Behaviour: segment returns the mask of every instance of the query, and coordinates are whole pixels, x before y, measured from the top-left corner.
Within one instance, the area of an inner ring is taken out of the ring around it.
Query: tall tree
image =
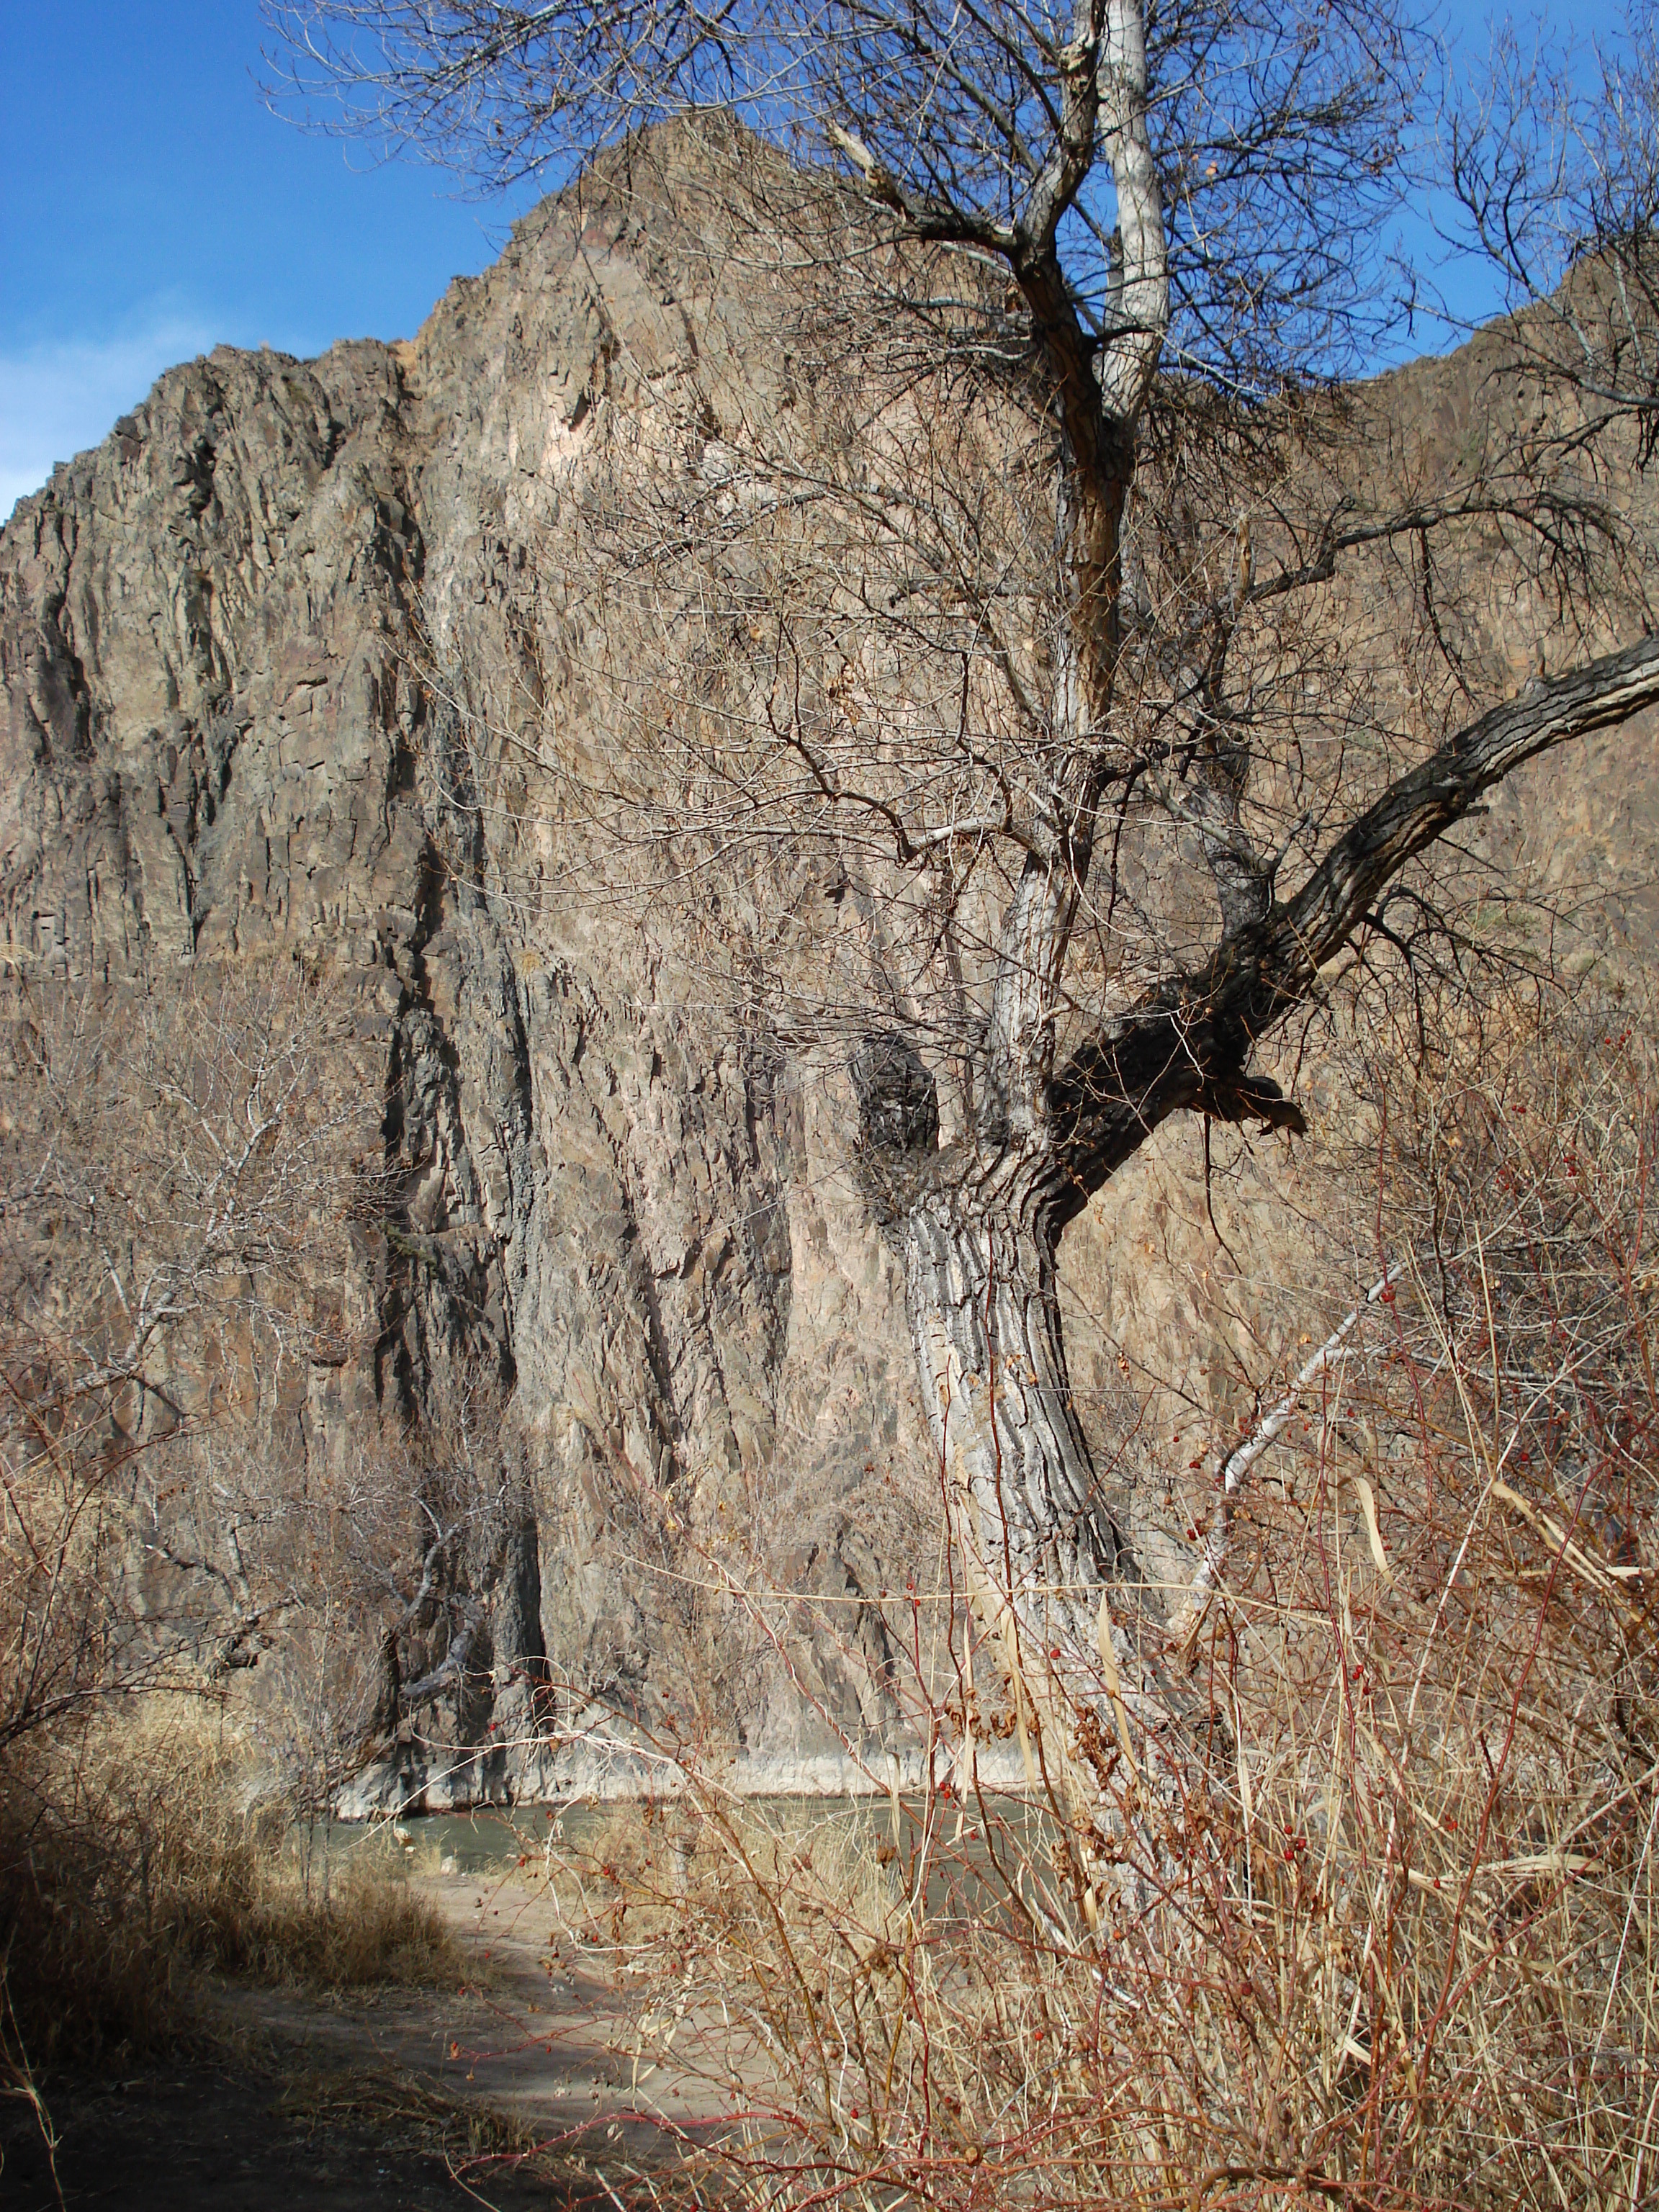
[[[960,1005],[951,1047],[962,1068],[946,1139],[915,995],[898,988],[853,1056],[862,1188],[902,1263],[921,1392],[981,1611],[1061,1764],[1104,1771],[1115,1735],[1074,1723],[1109,1700],[1152,1741],[1180,1737],[1164,1612],[1098,1479],[1069,1382],[1056,1282],[1060,1232],[1160,1124],[1178,1112],[1298,1129],[1301,1109],[1251,1063],[1410,865],[1522,762],[1659,701],[1659,648],[1637,585],[1616,651],[1595,580],[1619,571],[1626,525],[1616,489],[1506,451],[1435,483],[1375,468],[1367,494],[1318,454],[1319,432],[1365,433],[1332,389],[1389,331],[1396,304],[1380,244],[1422,146],[1424,47],[1405,0],[1081,0],[1064,7],[833,0],[833,5],[500,6],[480,0],[267,0],[296,95],[313,114],[433,155],[494,186],[552,169],[643,123],[720,105],[814,179],[824,237],[855,198],[871,229],[840,282],[851,333],[861,285],[926,355],[904,407],[864,408],[865,475],[798,474],[827,513],[855,505],[891,556],[885,580],[806,609],[773,588],[720,698],[696,696],[741,733],[711,745],[691,714],[661,713],[715,819],[804,851],[839,836],[885,852]],[[1321,689],[1305,647],[1352,566],[1395,551],[1421,565],[1420,606],[1461,712],[1411,720],[1365,678]],[[1569,616],[1580,657],[1509,697],[1448,643],[1435,599],[1443,568],[1475,558],[1481,531]],[[1201,859],[1214,905],[1204,942],[1167,927],[1127,963],[1099,952],[1129,891],[1121,863],[1124,827],[1146,808]],[[892,637],[902,601],[915,649],[960,674],[958,713],[860,672],[859,621]],[[801,681],[830,625],[845,647],[845,686]],[[681,534],[731,540],[730,500],[680,514]],[[1035,453],[1048,510],[1040,545],[1022,492]],[[738,161],[751,195],[765,157]]]

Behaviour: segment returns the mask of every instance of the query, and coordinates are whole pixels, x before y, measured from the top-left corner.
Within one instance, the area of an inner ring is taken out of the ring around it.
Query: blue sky
[[[166,367],[224,341],[313,355],[340,337],[410,335],[455,273],[477,273],[499,252],[513,210],[458,201],[452,181],[422,164],[371,167],[364,150],[307,137],[265,112],[254,83],[262,34],[257,0],[0,0],[0,518],[58,461],[99,441]]]
[[[0,6],[0,518],[58,461],[97,441],[166,366],[224,341],[312,355],[343,336],[404,337],[418,325],[452,275],[477,272],[498,252],[514,208],[463,202],[441,173],[414,162],[374,167],[363,150],[306,137],[266,112],[255,86],[261,34],[257,0],[5,0]],[[1477,0],[1448,0],[1443,10],[1452,27],[1482,46],[1491,8]],[[1618,0],[1577,0],[1570,18],[1581,34],[1612,27],[1623,13]]]

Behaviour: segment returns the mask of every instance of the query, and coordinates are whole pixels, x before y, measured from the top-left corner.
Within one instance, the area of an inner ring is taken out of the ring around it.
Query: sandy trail
[[[713,2084],[724,2075],[721,2023],[689,2014],[674,2033],[675,2050],[666,2065],[637,2054],[630,2028],[635,2002],[625,1982],[599,1968],[561,1929],[545,1884],[528,1873],[410,1875],[410,1887],[435,1905],[452,1929],[468,1972],[453,1988],[391,1989],[322,2002],[294,1993],[222,1984],[215,1992],[215,2008],[228,2026],[270,2037],[301,2066],[314,2069],[384,2068],[408,2076],[447,2099],[478,2106],[516,2122],[549,2148],[577,2143],[594,2156],[656,2162],[731,2125],[737,2112],[730,2092],[717,2096]],[[760,2070],[746,2067],[751,2089],[761,2088]]]
[[[702,2078],[721,2049],[718,2021],[683,2021],[675,2038],[676,2062],[664,2069],[632,2055],[628,1989],[581,1954],[558,1924],[545,1885],[524,1874],[472,1873],[410,1877],[452,1927],[464,1967],[453,1987],[384,1990],[322,1998],[218,1981],[209,1986],[206,2007],[223,2057],[147,2066],[122,2080],[68,2077],[52,2084],[50,2104],[62,2140],[58,2170],[69,2212],[107,2206],[129,2212],[455,2212],[479,2202],[508,2212],[529,2206],[646,2206],[680,2154],[732,2126],[734,2108]],[[58,2202],[37,2134],[22,2108],[0,2106],[0,2202],[9,2212],[46,2212]],[[442,2132],[461,2154],[435,2152],[432,2114],[442,2106],[459,2109]],[[551,2157],[526,2168],[517,2156],[531,2143]],[[511,2142],[491,2123],[495,2115],[515,2125]]]
[[[527,1869],[409,1875],[410,1887],[443,1914],[463,1962],[455,1983],[434,1989],[383,1988],[324,1997],[225,1981],[208,1984],[205,2010],[220,2057],[153,2063],[126,2076],[58,2078],[48,2099],[62,2141],[57,2167],[69,2212],[109,2205],[134,2212],[460,2212],[461,2206],[649,2205],[681,2155],[733,2130],[765,2093],[765,2070],[751,2060],[732,2075],[723,2021],[686,2010],[667,2057],[638,2054],[632,2024],[641,2007],[628,1972],[574,1942],[532,1859]],[[45,2212],[58,2203],[38,2136],[21,2107],[0,2106],[0,2206]],[[526,2168],[517,2156],[532,2145],[545,2157]]]

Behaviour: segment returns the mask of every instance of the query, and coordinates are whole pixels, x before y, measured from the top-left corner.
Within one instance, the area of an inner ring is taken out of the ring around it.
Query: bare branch
[[[1173,1644],[1190,1649],[1225,1565],[1237,1498],[1256,1463],[1285,1431],[1304,1393],[1346,1358],[1353,1335],[1368,1309],[1382,1298],[1404,1273],[1404,1262],[1395,1261],[1389,1267],[1300,1369],[1287,1391],[1224,1460],[1218,1475],[1218,1492],[1206,1537],[1203,1555],[1179,1608],[1171,1616],[1169,1632]]]

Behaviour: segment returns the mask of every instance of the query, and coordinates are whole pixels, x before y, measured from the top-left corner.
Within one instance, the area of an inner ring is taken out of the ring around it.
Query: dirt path
[[[69,2078],[50,2084],[49,2106],[60,2138],[57,2167],[69,2212],[104,2205],[139,2212],[449,2212],[480,2201],[509,2212],[526,2205],[646,2204],[653,2194],[641,2177],[665,2178],[678,2151],[718,2130],[722,2112],[699,2078],[700,2028],[688,2021],[676,2045],[689,2063],[667,2072],[617,2054],[627,2020],[623,1997],[556,1936],[544,1891],[516,1876],[450,1875],[416,1881],[451,1924],[465,1964],[464,1979],[439,1990],[394,1988],[326,2000],[222,1983],[208,1991],[209,2026],[233,2059],[153,2068],[118,2081]],[[57,2202],[40,2134],[24,2107],[0,2106],[0,2202],[8,2212],[44,2212]]]
[[[57,2135],[56,2179],[39,2130],[21,2106],[0,2107],[0,2200],[9,2212],[55,2212],[59,2202],[71,2212],[456,2212],[483,2197],[500,2212],[614,2203],[599,2184],[552,2182],[499,2160],[466,2162],[413,2141],[406,2120],[356,2121],[306,2106],[291,2077],[258,2064],[178,2064],[112,2081],[67,2079],[51,2084],[51,2114]]]
[[[313,2069],[374,2066],[404,2075],[445,2098],[495,2112],[550,2148],[569,2143],[627,2159],[660,2161],[684,2138],[702,2139],[722,2122],[724,2106],[710,2096],[699,2061],[711,2057],[712,2025],[688,2020],[676,2040],[683,2062],[667,2069],[634,2060],[627,2048],[627,1993],[597,1972],[556,1929],[544,1888],[518,1875],[494,1875],[410,1878],[449,1923],[471,1972],[457,1986],[434,1990],[392,1989],[323,2004],[289,1993],[227,1986],[216,1994],[218,2010],[228,2027],[269,2035]]]

